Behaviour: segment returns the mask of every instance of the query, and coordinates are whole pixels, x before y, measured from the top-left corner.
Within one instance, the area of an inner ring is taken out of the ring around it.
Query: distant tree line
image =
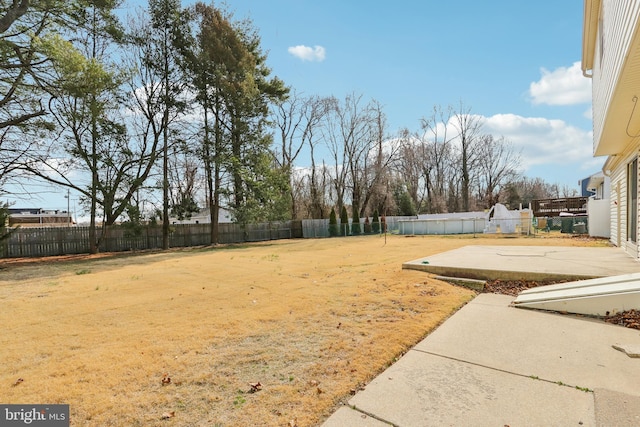
[[[382,216],[484,209],[499,201],[513,205],[560,194],[558,187],[523,177],[518,172],[520,156],[505,138],[482,133],[482,120],[461,102],[458,109],[435,107],[414,132],[407,130],[390,136],[381,104],[352,93],[343,98],[302,96],[271,73],[257,31],[250,20],[236,20],[230,11],[200,2],[184,9],[179,0],[152,0],[124,23],[116,12],[125,2],[117,0],[16,0],[0,4],[0,192],[17,192],[33,178],[78,192],[95,231],[101,223],[100,234],[91,233],[91,251],[97,252],[111,225],[120,220],[135,226],[143,221],[162,222],[164,248],[168,247],[169,217],[187,218],[204,207],[212,214],[211,242],[218,243],[218,212],[226,207],[240,224],[261,221],[328,217],[333,208],[337,213],[349,208],[352,219],[368,216],[377,210]]]
[[[334,97],[302,96],[294,92],[274,108],[275,135],[274,154],[278,166],[291,175],[291,218],[327,218],[333,207],[339,213],[345,205],[349,205],[351,218],[368,217],[375,211],[385,215],[415,215],[419,213],[444,213],[487,209],[499,202],[514,208],[528,205],[532,199],[574,196],[574,190],[523,176],[520,171],[521,155],[505,137],[483,133],[483,120],[461,102],[458,108],[435,106],[428,116],[423,118],[416,131],[405,129],[393,136],[387,132],[384,112],[377,101],[364,102],[361,95],[349,94],[342,101]],[[295,164],[303,152],[308,153],[310,167],[296,169]],[[331,154],[328,158],[317,153],[326,150]]]

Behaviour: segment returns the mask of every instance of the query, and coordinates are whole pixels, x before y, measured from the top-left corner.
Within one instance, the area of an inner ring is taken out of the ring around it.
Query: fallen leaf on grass
[[[289,427],[298,427],[297,423],[297,419],[292,419],[294,420],[289,421],[288,426]]]
[[[167,412],[163,413],[161,419],[165,420],[168,419],[175,417],[175,411],[169,411],[171,412]]]
[[[254,383],[249,383],[249,385],[251,388],[249,391],[249,393],[254,393],[261,390],[262,389],[262,385],[260,382],[256,382]]]
[[[161,381],[163,386],[171,383],[171,379],[168,375],[168,373],[165,373]]]
[[[359,387],[350,390],[350,392],[353,396],[354,395],[359,391],[365,390],[365,387],[362,385],[357,386]]]
[[[24,380],[22,378],[18,378],[12,385],[13,387],[17,386],[23,382]]]

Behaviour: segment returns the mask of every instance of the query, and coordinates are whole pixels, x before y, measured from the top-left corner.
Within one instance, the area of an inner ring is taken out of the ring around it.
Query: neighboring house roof
[[[7,210],[9,214],[20,214],[22,213],[37,214],[41,213],[45,210],[41,208],[30,208],[32,207],[24,208],[16,208],[9,207]]]
[[[599,173],[594,174],[588,179],[588,183],[587,184],[589,189],[592,189],[592,191],[595,191],[595,188],[603,184],[605,180],[605,176],[603,172],[599,172]]]
[[[172,224],[205,224],[211,222],[210,215],[208,207],[207,209],[202,209],[197,213],[192,214],[190,218],[182,220],[180,220],[174,217],[169,218]],[[218,215],[218,223],[232,223],[233,221],[232,217],[230,212],[224,208],[220,207]]]
[[[605,175],[603,171],[599,171],[583,179],[578,181],[579,186],[581,186],[582,196],[591,196],[597,193],[597,188],[605,184]]]
[[[577,182],[581,189],[580,193],[581,194],[579,195],[588,197],[594,194],[596,192],[590,188],[589,183],[591,179],[591,176],[582,179]]]
[[[9,219],[8,217],[9,226],[34,227],[51,227],[68,226],[74,223],[72,217],[67,211],[51,210],[45,210],[37,208],[27,208],[25,209],[9,208]]]
[[[621,154],[630,146],[634,138],[640,135],[640,57],[640,29],[639,24],[640,0],[611,1],[605,0],[584,0],[584,9],[582,65],[583,74],[593,78],[593,102],[594,156]]]

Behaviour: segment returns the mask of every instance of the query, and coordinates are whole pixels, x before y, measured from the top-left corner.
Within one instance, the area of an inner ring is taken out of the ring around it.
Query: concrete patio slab
[[[501,295],[481,294],[453,316],[416,346],[416,350],[453,358],[526,376],[534,376],[544,380],[566,384],[575,387],[602,388],[640,396],[640,362],[613,348],[615,344],[640,344],[640,331],[605,323],[596,319],[514,308],[509,306],[514,297]]]
[[[412,350],[348,402],[358,411],[373,414],[396,426],[462,426],[466,425],[487,426],[521,425],[542,426],[595,426],[593,394],[582,391],[442,357],[436,356]],[[543,410],[533,410],[529,408],[540,408]]]
[[[598,248],[543,246],[480,246],[469,246],[404,263],[403,268],[423,271],[443,276],[460,277],[489,280],[495,279],[512,280],[538,280],[581,279],[601,277],[640,272],[640,264],[618,248]]]
[[[630,396],[626,394],[597,388],[594,392],[596,419],[597,426],[636,427],[640,425],[640,413],[637,409],[640,408],[640,397],[636,396]]]
[[[640,332],[589,318],[518,309],[509,306],[513,297],[482,293],[456,313],[421,342],[349,400],[349,405],[342,408],[324,423],[323,427],[354,426],[379,426],[377,422],[401,427],[474,425],[479,426],[529,425],[534,426],[623,426],[640,425],[640,359],[634,359],[612,347],[617,344],[633,345],[640,344]]]
[[[392,425],[378,420],[361,412],[354,410],[349,407],[342,407],[335,412],[323,425],[329,427],[388,427]]]

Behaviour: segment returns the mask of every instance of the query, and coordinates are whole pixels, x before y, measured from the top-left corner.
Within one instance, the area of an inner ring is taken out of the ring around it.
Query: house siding
[[[640,12],[640,0],[606,0],[602,2],[595,48],[593,71],[593,109],[594,153],[601,138],[609,107],[633,37],[634,30],[638,24]]]
[[[637,259],[639,254],[638,251],[638,243],[640,235],[639,230],[640,225],[640,221],[637,220],[640,209],[640,205],[636,202],[636,210],[637,208],[636,217],[636,231],[635,229],[636,242],[631,242],[627,237],[627,244],[626,251],[635,258]],[[636,182],[637,183],[640,183],[639,175],[640,177],[640,168],[636,168]],[[637,201],[640,201],[640,197],[638,197],[638,194],[640,187],[636,184],[636,193],[635,197]],[[629,162],[638,157],[637,149],[636,147],[636,152],[629,160]],[[628,217],[627,215],[627,220],[629,220]]]
[[[609,155],[603,170],[610,179],[610,239],[612,243],[626,251],[630,255],[638,260],[638,248],[640,240],[640,220],[636,221],[636,243],[630,240],[628,223],[632,220],[629,216],[629,204],[633,201],[628,197],[629,171],[629,164],[639,157],[640,147],[640,138],[633,136],[639,134],[640,122],[634,115],[637,98],[640,94],[637,89],[640,81],[640,0],[585,0],[585,30],[583,42],[583,57],[583,71],[591,70],[593,97],[593,143],[595,155]],[[636,208],[640,211],[640,197],[636,196],[639,204]],[[594,22],[597,15],[597,26]]]
[[[610,241],[616,246],[620,247],[620,242],[617,231],[618,229],[618,213],[619,207],[621,202],[618,195],[622,191],[618,189],[619,181],[617,180],[614,182],[612,179],[612,186],[610,202],[610,216],[611,220],[610,225]]]
[[[611,180],[611,196],[610,201],[611,227],[611,234],[610,239],[613,244],[623,249],[634,258],[638,258],[638,244],[630,241],[627,230],[628,212],[628,166],[634,159],[638,157],[638,147],[636,147],[624,156],[619,156],[620,160],[612,165]],[[637,225],[637,234],[640,238],[640,220]],[[640,190],[638,192],[638,200],[640,200]],[[640,184],[640,173],[639,171],[638,181]]]
[[[611,240],[616,246],[621,247],[623,242],[626,241],[626,205],[627,201],[626,192],[626,170],[623,166],[613,171],[612,176],[612,199],[611,208],[612,219]],[[618,226],[620,230],[618,234]]]

